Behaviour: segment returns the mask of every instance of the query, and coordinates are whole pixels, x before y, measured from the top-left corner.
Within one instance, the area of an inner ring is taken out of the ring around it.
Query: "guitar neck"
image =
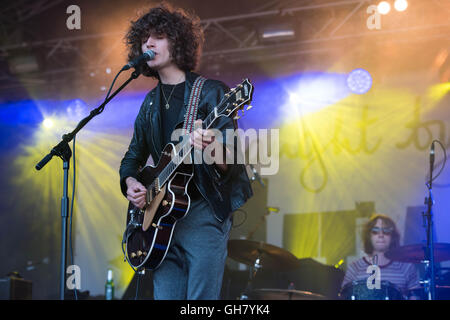
[[[222,97],[221,101],[219,102],[202,122],[202,129],[206,130],[209,129],[216,119],[222,116],[233,117],[233,115],[238,109],[242,109],[244,104],[251,101],[253,87],[247,78],[243,82]],[[175,147],[176,154],[161,172],[156,180],[155,184],[159,189],[164,185],[177,169],[178,167],[186,158],[191,152],[194,147],[190,144],[189,133],[183,136],[182,142]]]
[[[166,166],[161,172],[158,177],[159,182],[158,184],[161,188],[168,180],[177,169],[180,165],[192,151],[193,147],[190,143],[189,135],[188,134],[183,137],[182,141],[176,146],[175,150],[178,150],[177,153]],[[216,113],[217,108],[213,108],[215,109],[207,116],[203,122],[202,127],[205,130],[210,128],[210,127],[217,118]]]

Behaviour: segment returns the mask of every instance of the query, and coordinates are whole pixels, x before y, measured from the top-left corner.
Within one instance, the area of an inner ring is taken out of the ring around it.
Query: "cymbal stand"
[[[249,278],[245,289],[242,293],[239,300],[248,300],[248,294],[252,289],[252,284],[254,277],[255,279],[256,274],[262,267],[261,263],[260,265],[262,253],[259,249],[258,251],[258,255],[255,261],[254,266],[250,268]]]

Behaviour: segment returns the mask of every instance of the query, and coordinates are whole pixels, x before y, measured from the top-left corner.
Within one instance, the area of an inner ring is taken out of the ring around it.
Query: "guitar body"
[[[193,176],[193,167],[190,161],[192,147],[189,139],[184,139],[176,146],[170,143],[166,145],[156,166],[147,166],[138,173],[138,180],[147,188],[146,199],[146,205],[143,210],[136,207],[130,202],[127,213],[127,225],[123,236],[122,247],[126,259],[133,269],[156,269],[164,259],[168,251],[177,221],[186,216],[190,206],[190,198],[187,192],[189,184]],[[208,129],[214,121],[220,117],[231,117],[237,120],[237,112],[244,109],[244,104],[251,102],[253,87],[247,78],[242,83],[225,94],[220,102],[203,121],[204,129]],[[246,109],[250,110],[251,106]]]
[[[159,192],[155,192],[153,197],[150,193],[150,199],[147,200],[149,204],[145,209],[140,209],[136,207],[130,202],[128,207],[127,220],[127,229],[124,236],[126,258],[131,266],[135,268],[155,269],[159,266],[165,257],[169,248],[176,223],[186,215],[190,206],[190,198],[187,192],[188,185],[193,176],[192,165],[181,164],[165,185],[156,188]],[[163,151],[157,166],[148,166],[142,169],[138,175],[138,181],[142,183],[147,189],[151,190],[155,188],[152,184],[171,160],[174,153],[175,147],[173,144],[167,144]]]

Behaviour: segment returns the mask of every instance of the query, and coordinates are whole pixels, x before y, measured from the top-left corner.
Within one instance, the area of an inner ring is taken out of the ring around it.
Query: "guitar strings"
[[[164,185],[173,173],[178,166],[190,152],[192,150],[192,146],[185,141],[181,149],[177,153],[175,157],[171,159],[170,163],[164,168],[158,176],[157,179],[162,182],[160,186]],[[225,95],[219,104],[213,110],[213,111],[208,114],[204,121],[205,126],[205,130],[207,130],[215,119],[217,119],[215,116],[215,112],[222,107],[224,103]],[[184,150],[189,145],[189,150],[185,153],[180,155]],[[178,163],[176,162],[181,159]],[[229,96],[227,99],[228,100]]]

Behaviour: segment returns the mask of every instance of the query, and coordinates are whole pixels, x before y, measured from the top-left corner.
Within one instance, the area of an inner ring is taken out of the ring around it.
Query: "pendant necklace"
[[[169,102],[174,91],[178,84],[178,82],[173,88],[170,94],[168,99],[167,99],[163,88],[161,88],[162,90],[163,95],[166,102],[165,107],[167,109],[171,108],[170,107]]]

